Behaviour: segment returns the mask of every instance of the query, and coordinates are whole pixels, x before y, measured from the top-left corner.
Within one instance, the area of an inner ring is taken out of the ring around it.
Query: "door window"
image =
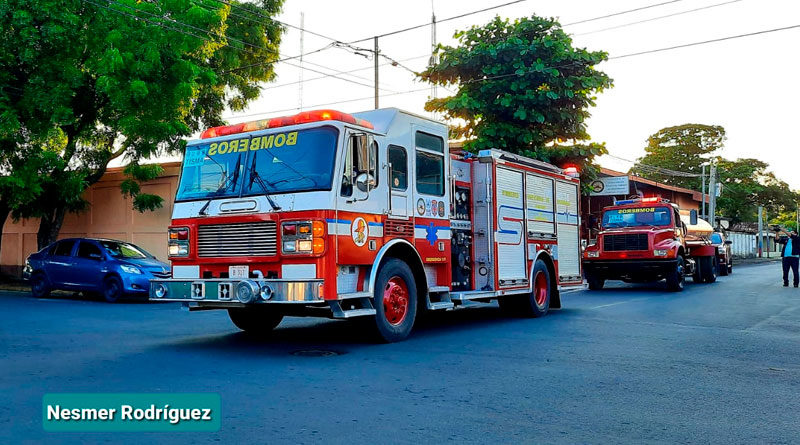
[[[65,241],[61,241],[57,243],[52,251],[52,255],[57,256],[70,256],[75,242],[74,240],[67,240]]]
[[[82,241],[79,246],[77,256],[81,258],[93,259],[102,258],[101,250],[97,246],[90,242]]]
[[[402,147],[394,145],[389,145],[388,150],[388,160],[391,166],[391,176],[390,180],[392,189],[399,190],[407,190],[408,174],[408,162],[406,150]]]
[[[376,167],[378,162],[377,147],[377,142],[372,141],[365,133],[361,133],[351,135],[345,155],[344,169],[342,178],[341,189],[341,196],[352,196],[354,186],[366,192],[375,188],[378,183],[377,171]]]
[[[444,196],[444,142],[442,138],[417,131],[415,140],[416,144],[416,185],[418,193],[431,195]]]

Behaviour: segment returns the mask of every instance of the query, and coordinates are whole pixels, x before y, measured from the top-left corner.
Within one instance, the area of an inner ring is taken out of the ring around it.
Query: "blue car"
[[[147,297],[150,280],[154,278],[167,278],[171,276],[169,264],[162,262],[142,249],[130,243],[114,240],[100,239],[74,238],[60,240],[29,256],[26,262],[24,277],[29,279],[33,295],[38,298],[46,297],[53,290],[79,291],[92,294],[100,294],[109,302],[115,302],[125,296],[136,296]]]

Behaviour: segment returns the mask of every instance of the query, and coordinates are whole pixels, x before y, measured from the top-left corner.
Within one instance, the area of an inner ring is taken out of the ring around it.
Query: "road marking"
[[[623,304],[631,302],[643,300],[649,298],[647,297],[640,297],[642,298],[637,298],[608,304],[592,307],[589,309],[597,309],[609,307]]]

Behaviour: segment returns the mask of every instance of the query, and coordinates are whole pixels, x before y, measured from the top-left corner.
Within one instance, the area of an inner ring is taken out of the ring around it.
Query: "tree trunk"
[[[41,249],[56,241],[65,217],[66,209],[63,204],[58,204],[48,209],[41,218],[37,236],[38,249]]]
[[[11,211],[10,207],[6,201],[0,199],[0,252],[2,252],[2,231],[5,223]]]

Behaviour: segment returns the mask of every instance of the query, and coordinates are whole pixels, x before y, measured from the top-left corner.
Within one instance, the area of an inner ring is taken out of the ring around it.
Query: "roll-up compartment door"
[[[578,184],[556,181],[557,230],[558,258],[558,270],[560,279],[580,278],[580,251],[579,228],[578,201]]]
[[[497,222],[497,229],[495,237],[497,248],[497,261],[498,279],[501,283],[505,281],[526,279],[526,258],[524,225],[523,196],[523,173],[504,168],[498,168],[496,184]]]
[[[527,229],[528,233],[532,235],[543,234],[551,236],[555,234],[555,217],[553,197],[554,180],[550,178],[537,176],[530,174],[526,174],[526,213]]]

